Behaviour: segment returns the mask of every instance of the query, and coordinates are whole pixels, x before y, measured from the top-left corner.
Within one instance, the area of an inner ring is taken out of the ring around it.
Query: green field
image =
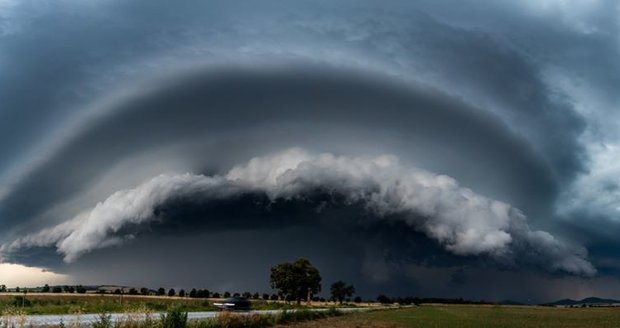
[[[393,310],[388,310],[354,314],[311,322],[302,323],[292,326],[298,328],[309,328],[332,327],[337,328],[360,327],[376,328],[393,327],[441,328],[446,327],[472,328],[489,327],[522,328],[534,327],[547,328],[551,327],[564,328],[588,328],[620,327],[620,308],[557,308],[539,307],[452,305],[424,305],[418,307]]]
[[[23,303],[20,295],[14,295],[0,294],[0,315],[6,310],[16,310],[25,314],[64,314],[87,313],[101,313],[106,312],[110,313],[139,312],[149,311],[154,312],[166,311],[173,307],[177,307],[184,311],[213,311],[217,309],[212,303],[217,299],[197,299],[173,297],[135,296],[124,295],[122,299],[117,295],[97,295],[61,294],[27,294]],[[290,309],[296,306],[256,300],[252,302],[253,309]]]
[[[561,308],[526,306],[472,305],[421,305],[423,306],[349,314],[343,316],[282,326],[294,328],[322,328],[326,327],[343,328],[359,327],[372,328],[399,328],[413,327],[424,328],[428,327],[439,328],[448,327],[471,328],[498,327],[513,328],[544,327],[581,328],[594,327],[598,328],[613,327],[620,327],[620,308],[607,307],[573,308]],[[215,300],[138,296],[123,296],[122,304],[119,296],[107,295],[27,295],[28,302],[23,307],[16,303],[15,295],[0,295],[0,310],[14,309],[24,314],[66,314],[83,313],[165,311],[174,308],[179,308],[183,311],[209,311],[215,309],[211,303]],[[280,309],[293,307],[280,303],[270,303],[258,301],[252,303],[255,309]]]

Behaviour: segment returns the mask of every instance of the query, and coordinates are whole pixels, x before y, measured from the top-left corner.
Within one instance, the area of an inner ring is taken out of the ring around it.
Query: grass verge
[[[273,327],[277,325],[297,323],[312,320],[322,319],[329,317],[339,316],[343,313],[334,308],[323,311],[314,311],[306,309],[296,310],[285,310],[277,314],[236,313],[230,312],[220,312],[215,318],[200,320],[188,320],[188,314],[178,307],[169,310],[158,318],[151,312],[144,310],[139,313],[126,313],[120,320],[113,320],[109,313],[101,313],[96,321],[87,326],[93,328],[246,328],[262,328]],[[29,327],[26,316],[23,312],[4,313],[0,324],[0,328],[18,328]],[[86,327],[86,325],[77,321],[48,328]]]

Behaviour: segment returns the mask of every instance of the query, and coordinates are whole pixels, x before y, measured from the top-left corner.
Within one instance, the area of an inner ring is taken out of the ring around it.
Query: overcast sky
[[[547,301],[567,297],[620,297],[620,128],[620,2],[611,0],[443,1],[162,1],[155,0],[39,1],[0,0],[0,284],[33,285],[55,282],[208,289],[216,291],[269,291],[269,267],[305,256],[322,272],[325,291],[337,279],[353,283],[361,296],[374,298],[377,294],[458,297],[493,300]]]

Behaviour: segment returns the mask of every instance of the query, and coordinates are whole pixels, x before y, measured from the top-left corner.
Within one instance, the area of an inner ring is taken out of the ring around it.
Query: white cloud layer
[[[90,210],[62,224],[24,237],[0,247],[0,253],[35,246],[55,246],[68,263],[93,250],[120,244],[134,235],[124,232],[129,229],[139,229],[139,224],[156,220],[155,209],[165,202],[178,197],[199,195],[202,200],[225,199],[248,192],[263,192],[272,200],[281,198],[292,199],[303,196],[319,188],[345,197],[347,203],[362,202],[374,218],[401,220],[444,246],[451,253],[466,256],[487,256],[503,263],[524,262],[553,271],[559,271],[588,276],[596,274],[596,269],[586,259],[586,249],[565,244],[544,231],[532,231],[527,224],[525,216],[518,210],[505,203],[484,197],[462,187],[451,177],[401,165],[396,157],[386,155],[373,158],[351,158],[325,153],[316,155],[295,147],[280,153],[251,159],[247,164],[234,167],[225,175],[208,176],[191,174],[166,174],[158,176],[134,188],[116,192]]]

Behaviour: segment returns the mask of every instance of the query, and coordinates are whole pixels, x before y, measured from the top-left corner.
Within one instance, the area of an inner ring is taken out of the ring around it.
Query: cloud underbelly
[[[296,147],[282,152],[254,158],[245,164],[236,166],[223,175],[171,174],[159,175],[134,188],[117,191],[91,209],[62,224],[21,238],[0,248],[6,253],[37,246],[55,246],[68,263],[89,252],[114,245],[118,245],[140,233],[147,223],[159,220],[157,210],[175,199],[196,199],[202,202],[233,200],[244,194],[263,194],[268,201],[305,199],[317,191],[337,197],[345,204],[360,204],[367,217],[373,220],[399,220],[438,243],[451,253],[464,256],[485,256],[502,263],[516,263],[530,265],[548,270],[589,276],[597,272],[587,260],[585,249],[565,244],[546,232],[530,230],[523,213],[508,204],[485,197],[459,185],[453,178],[400,164],[396,157],[387,155],[371,158],[358,158],[339,156],[328,153],[314,154]],[[183,217],[172,217],[167,220],[183,220]],[[223,218],[205,218],[213,221]]]

